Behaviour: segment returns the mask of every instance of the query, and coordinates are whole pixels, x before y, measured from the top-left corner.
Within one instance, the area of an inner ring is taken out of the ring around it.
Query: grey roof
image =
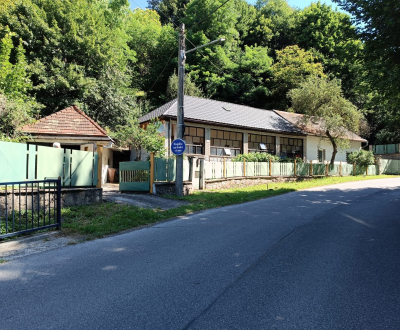
[[[191,120],[239,127],[281,132],[304,134],[300,129],[271,110],[266,110],[225,102],[189,96],[184,96],[184,112],[185,120]],[[141,123],[146,122],[154,118],[163,117],[177,117],[177,99],[174,99],[140,118],[139,120]]]

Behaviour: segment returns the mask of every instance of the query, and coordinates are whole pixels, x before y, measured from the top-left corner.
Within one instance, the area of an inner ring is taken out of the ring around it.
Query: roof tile
[[[63,134],[68,135],[91,136],[99,136],[106,137],[108,136],[106,131],[92,119],[76,106],[72,105],[51,115],[44,117],[35,123],[30,125],[23,126],[20,130],[24,132],[35,134]]]

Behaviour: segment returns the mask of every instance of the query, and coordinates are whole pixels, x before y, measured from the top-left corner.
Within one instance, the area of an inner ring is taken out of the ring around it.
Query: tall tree
[[[290,106],[290,101],[286,95],[291,89],[298,87],[301,82],[305,80],[309,76],[317,76],[324,77],[323,67],[321,63],[317,62],[316,56],[310,51],[306,51],[300,48],[296,45],[287,47],[281,51],[277,51],[277,60],[271,68],[272,74],[273,89],[272,100],[272,107],[284,110]]]
[[[365,45],[364,51],[368,73],[367,79],[370,86],[373,86],[373,93],[371,110],[369,116],[369,121],[373,124],[375,132],[373,138],[378,143],[396,143],[400,142],[400,116],[398,110],[400,106],[400,94],[398,81],[400,76],[400,35],[398,31],[400,30],[400,23],[399,4],[397,0],[387,0],[383,1],[373,0],[335,0],[341,7],[352,14],[358,27],[358,31]]]
[[[332,145],[333,151],[330,163],[334,164],[335,158],[339,148],[343,148],[348,146],[351,133],[358,133],[359,127],[362,116],[361,112],[349,101],[344,98],[341,88],[340,81],[312,76],[300,84],[299,88],[291,90],[288,94],[292,102],[292,108],[294,112],[304,114],[304,125],[311,124],[319,126],[318,134],[323,138],[328,138]]]

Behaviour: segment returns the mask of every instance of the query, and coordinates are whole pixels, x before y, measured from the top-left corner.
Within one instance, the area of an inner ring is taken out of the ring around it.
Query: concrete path
[[[210,210],[120,235],[54,250],[11,261],[0,265],[1,329],[245,329],[400,329],[400,215],[400,179],[385,179],[344,184],[307,190],[243,204]]]
[[[183,205],[187,205],[188,203],[184,201],[176,200],[165,198],[158,196],[152,195],[148,193],[120,193],[118,190],[118,185],[107,184],[103,189],[103,201],[111,202],[119,204],[125,204],[139,207],[157,209],[159,208],[165,210],[179,207]]]

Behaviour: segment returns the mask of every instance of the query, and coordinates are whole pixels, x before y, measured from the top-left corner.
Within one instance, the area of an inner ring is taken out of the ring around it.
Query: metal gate
[[[61,179],[51,179],[49,180],[41,180],[17,182],[10,182],[0,183],[0,238],[4,238],[17,235],[55,227],[61,228]]]
[[[150,161],[135,161],[133,162],[120,162],[119,167],[119,191],[135,191],[150,192]]]

